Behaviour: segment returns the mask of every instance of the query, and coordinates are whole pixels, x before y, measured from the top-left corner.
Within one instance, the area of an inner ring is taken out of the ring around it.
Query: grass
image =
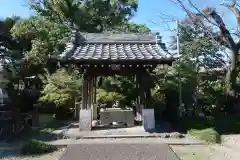
[[[188,131],[188,134],[201,140],[203,140],[209,143],[213,143],[211,144],[217,143],[221,143],[221,137],[217,131],[212,128],[209,128],[200,130],[194,129],[192,129]]]

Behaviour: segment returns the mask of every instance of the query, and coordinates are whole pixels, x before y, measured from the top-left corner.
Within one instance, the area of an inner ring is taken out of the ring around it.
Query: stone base
[[[93,120],[97,120],[97,113],[98,115],[97,111],[98,107],[97,109],[98,106],[97,105],[93,105],[91,106],[92,110],[92,116]]]
[[[90,131],[92,128],[92,110],[90,109],[80,109],[79,116],[79,131]]]
[[[110,108],[103,111],[100,111],[100,120],[102,125],[109,125],[111,123],[115,122],[120,123],[124,123],[129,127],[133,127],[134,125],[134,114],[132,110],[128,110],[119,108]]]
[[[142,110],[143,118],[143,128],[147,131],[155,129],[155,122],[154,109],[144,109]]]

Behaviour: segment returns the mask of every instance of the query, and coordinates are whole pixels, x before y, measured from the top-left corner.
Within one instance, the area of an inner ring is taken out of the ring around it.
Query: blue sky
[[[169,21],[168,19],[168,23],[163,23],[163,14],[170,15],[171,15],[179,19],[183,18],[184,16],[184,12],[177,5],[173,3],[168,0],[139,0],[139,6],[138,11],[133,19],[134,22],[138,23],[145,24],[154,31],[159,31],[163,37],[163,38],[166,42],[172,34],[173,35],[175,34],[169,30],[169,28],[173,29],[176,28],[175,22],[169,22],[170,20]],[[27,5],[28,0],[1,0],[0,4],[1,8],[0,13],[0,17],[3,18],[9,16],[15,15],[23,17],[28,17],[31,13],[28,8]],[[199,8],[203,8],[210,5],[218,9],[218,12],[224,17],[228,17],[227,22],[233,26],[233,27],[235,19],[232,19],[225,15],[227,15],[232,14],[228,11],[219,5],[222,1],[223,0],[192,0]],[[232,17],[234,16],[229,16]]]

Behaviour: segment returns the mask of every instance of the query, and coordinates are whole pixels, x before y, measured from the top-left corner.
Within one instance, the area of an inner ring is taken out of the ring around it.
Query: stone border
[[[57,147],[65,147],[69,145],[76,144],[82,144],[87,143],[85,144],[94,143],[105,143],[104,139],[80,139],[76,140],[72,139],[64,139],[60,140],[48,142],[49,143],[56,146]],[[170,145],[206,145],[208,144],[203,141],[194,140],[188,139],[184,140],[174,139],[167,139],[157,138],[158,142],[155,143],[164,143]],[[110,140],[106,143],[136,143],[132,141],[124,141],[126,142],[118,141],[113,142],[118,139],[115,138],[105,138],[105,140]],[[145,141],[137,142],[138,143],[146,143],[148,142],[147,138],[142,138],[146,140]],[[154,140],[154,138],[150,138],[148,139]],[[123,137],[122,139],[124,139]],[[140,137],[139,139],[141,139]],[[114,141],[111,141],[112,140]]]
[[[76,139],[96,139],[111,138],[168,138],[166,139],[171,138],[177,138],[181,139],[186,138],[185,135],[180,134],[178,135],[173,135],[167,134],[163,135],[156,133],[151,133],[153,134],[145,135],[110,135],[94,136],[81,136],[77,137],[76,135]]]

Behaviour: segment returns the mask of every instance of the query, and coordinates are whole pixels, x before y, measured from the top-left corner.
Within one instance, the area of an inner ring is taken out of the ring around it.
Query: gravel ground
[[[223,135],[222,137],[223,141],[221,145],[216,144],[214,145],[197,145],[191,146],[193,145],[187,146],[171,146],[171,147],[176,154],[183,160],[230,160],[239,160],[240,158],[240,151],[239,153],[240,147],[240,135]]]
[[[21,156],[18,151],[5,151],[0,158],[2,160],[55,160],[60,159],[65,150],[65,148],[62,148],[55,152],[48,154],[33,156]]]
[[[180,160],[170,148],[168,145],[164,144],[78,144],[76,145],[72,145],[68,146],[66,153],[64,155],[62,160]]]
[[[238,156],[233,152],[227,148],[223,146],[217,145],[206,146],[200,145],[196,145],[194,146],[171,146],[171,147],[176,154],[183,160],[236,160],[240,159],[238,154]]]

